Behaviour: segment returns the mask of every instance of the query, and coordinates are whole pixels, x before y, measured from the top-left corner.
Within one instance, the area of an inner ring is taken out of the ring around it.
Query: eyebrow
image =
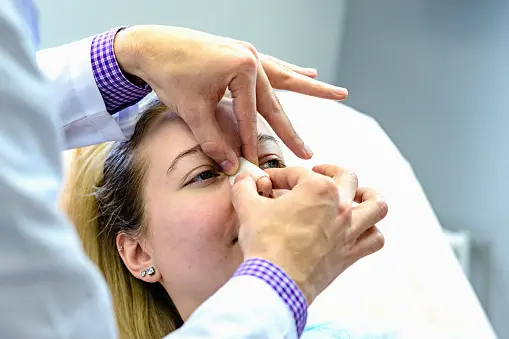
[[[267,134],[261,134],[263,133],[259,134],[257,140],[258,138],[258,144],[261,144],[267,141],[271,141],[277,143],[278,143],[277,139],[276,138],[272,136]]]
[[[168,173],[176,166],[179,161],[188,156],[193,155],[199,153],[203,154],[204,153],[199,144],[193,147],[182,152],[177,155],[167,170],[167,174]],[[271,135],[260,133],[257,138],[258,144],[261,144],[265,142],[270,141],[278,143],[277,139]]]

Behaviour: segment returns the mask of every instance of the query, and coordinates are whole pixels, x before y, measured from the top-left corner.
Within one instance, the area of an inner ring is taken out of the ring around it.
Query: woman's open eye
[[[269,160],[264,162],[260,164],[260,168],[262,169],[273,168],[282,168],[286,167],[282,160],[278,159],[271,159]]]
[[[208,181],[217,177],[221,175],[221,172],[220,172],[216,170],[209,169],[202,172],[194,177],[189,181],[188,181],[186,185],[188,185],[198,183],[202,183]]]

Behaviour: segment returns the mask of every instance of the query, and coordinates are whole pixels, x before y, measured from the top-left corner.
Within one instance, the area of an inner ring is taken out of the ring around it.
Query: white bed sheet
[[[324,319],[346,324],[358,324],[378,328],[398,328],[412,333],[411,338],[424,337],[437,330],[445,338],[472,338],[495,339],[495,334],[472,288],[442,233],[441,226],[411,167],[384,131],[374,119],[340,103],[310,97],[289,92],[278,92],[278,97],[296,129],[315,153],[311,161],[300,160],[285,148],[287,163],[311,168],[314,164],[333,163],[352,169],[358,174],[360,185],[376,188],[389,203],[389,214],[379,226],[386,238],[386,246],[378,253],[360,261],[337,279],[315,302],[310,309],[310,323],[318,322]]]

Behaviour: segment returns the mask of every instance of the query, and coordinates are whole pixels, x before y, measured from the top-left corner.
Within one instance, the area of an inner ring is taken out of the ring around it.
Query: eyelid
[[[215,178],[219,178],[221,174],[225,174],[221,170],[213,166],[209,165],[202,165],[198,167],[197,167],[192,170],[184,177],[183,182],[183,186],[190,186],[188,185],[199,183],[204,181],[193,181],[196,177],[206,172],[210,171],[214,173],[214,174],[218,174]],[[203,168],[199,171],[196,171],[201,168]]]
[[[279,156],[275,154],[270,154],[260,157],[259,159],[260,169],[262,165],[263,164],[272,160],[277,160],[281,163],[282,167],[286,167],[286,164],[284,160]]]

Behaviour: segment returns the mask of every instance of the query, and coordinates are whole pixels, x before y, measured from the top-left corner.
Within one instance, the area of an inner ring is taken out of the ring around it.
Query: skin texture
[[[216,36],[184,28],[152,25],[150,26],[134,26],[119,32],[115,39],[115,53],[119,64],[125,73],[143,80],[149,84],[163,102],[181,117],[191,129],[205,153],[221,165],[226,173],[232,174],[237,171],[238,163],[235,148],[231,148],[213,116],[217,104],[223,96],[226,89],[230,90],[233,99],[235,116],[238,122],[243,156],[253,163],[257,164],[256,139],[256,112],[260,113],[288,147],[298,156],[307,160],[313,155],[293,128],[272,88],[291,90],[305,94],[336,100],[344,100],[348,94],[345,89],[326,84],[313,79],[317,75],[316,71],[299,67],[266,55],[259,54],[254,46],[246,42]]]
[[[217,164],[197,147],[199,143],[185,122],[177,116],[167,113],[161,122],[155,125],[144,140],[142,147],[143,156],[148,166],[144,187],[145,210],[147,218],[147,231],[145,237],[135,238],[122,233],[117,236],[117,246],[123,248],[121,255],[124,262],[133,275],[148,282],[161,283],[172,298],[182,318],[186,320],[193,311],[228,280],[243,260],[243,256],[237,241],[239,222],[232,204],[230,181]],[[261,168],[276,168],[284,166],[282,150],[271,134],[264,121],[258,116],[257,127],[260,137],[258,141],[258,161]],[[223,100],[215,114],[221,129],[225,134],[229,145],[239,153],[241,144],[230,100]],[[266,196],[272,195],[272,186],[269,178],[261,178],[258,183],[258,192]],[[142,278],[139,272],[150,266],[156,267],[156,274]],[[183,156],[178,155],[191,149],[194,150]]]

